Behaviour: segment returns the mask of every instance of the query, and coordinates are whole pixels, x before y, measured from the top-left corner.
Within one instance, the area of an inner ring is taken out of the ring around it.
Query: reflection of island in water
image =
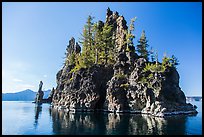
[[[171,134],[184,135],[186,132],[186,124],[187,118],[188,116],[183,115],[177,116],[173,116],[165,118],[154,117],[146,115],[134,114],[125,114],[103,113],[94,113],[90,112],[82,113],[84,112],[70,113],[65,113],[62,111],[58,111],[55,109],[51,109],[51,114],[53,122],[53,132],[56,134],[72,134],[76,135],[85,134],[95,134],[99,135],[101,134],[105,135],[110,134],[126,135],[130,134],[139,135],[165,135]]]
[[[35,116],[34,127],[37,128],[38,124],[38,120],[40,115],[42,111],[42,105],[36,104],[35,107]]]

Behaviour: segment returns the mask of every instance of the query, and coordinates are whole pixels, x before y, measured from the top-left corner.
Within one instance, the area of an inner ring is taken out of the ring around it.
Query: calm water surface
[[[50,109],[50,104],[45,104],[38,106],[28,101],[23,102],[17,101],[2,101],[2,134],[5,135],[13,134],[18,135],[41,135],[66,134],[79,135],[83,134],[106,135],[160,135],[164,134],[167,135],[202,135],[202,102],[189,102],[198,106],[198,114],[193,116],[173,116],[166,118],[157,118],[145,115],[131,114],[98,113],[88,112],[84,113],[80,112],[74,113],[64,113],[61,111],[57,111],[54,109]]]

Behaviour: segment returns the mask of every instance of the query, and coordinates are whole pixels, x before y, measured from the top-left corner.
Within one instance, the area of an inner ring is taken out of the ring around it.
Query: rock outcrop
[[[105,100],[107,87],[106,84],[108,80],[112,77],[113,73],[113,72],[112,68],[103,66],[101,65],[96,65],[86,69],[81,69],[78,71],[74,73],[66,73],[66,75],[65,76],[62,72],[66,70],[63,70],[59,71],[57,75],[57,80],[58,84],[53,97],[52,104],[53,106],[61,108],[66,108],[67,111],[73,111],[77,110],[82,111],[89,111],[99,109],[103,109],[103,105]],[[69,66],[68,68],[72,67],[73,66]]]
[[[42,90],[43,83],[44,82],[40,81],[39,88],[37,94],[36,93],[35,103],[42,103],[43,98],[44,94],[44,92]]]
[[[113,38],[115,41],[115,45],[117,49],[118,53],[120,51],[124,51],[125,49],[124,42],[126,38],[124,37],[126,37],[126,33],[124,32],[126,32],[128,28],[126,24],[127,24],[127,23],[123,16],[119,16],[118,12],[112,12],[108,7],[106,14],[106,19],[105,23],[110,24],[108,25],[113,25]]]
[[[67,55],[70,55],[75,52],[78,53],[80,53],[81,49],[81,48],[78,43],[77,41],[75,44],[75,39],[72,37],[69,42],[69,44],[66,50],[67,51]]]
[[[95,64],[88,68],[82,68],[77,71],[73,71],[74,66],[68,62],[66,62],[62,69],[57,74],[57,87],[52,93],[52,107],[60,109],[64,109],[67,111],[95,111],[100,110],[112,112],[122,112],[139,113],[150,114],[154,116],[164,117],[164,116],[176,114],[186,114],[197,113],[195,106],[186,102],[186,98],[183,92],[179,86],[179,75],[175,67],[169,67],[163,71],[143,71],[146,64],[151,63],[155,64],[155,62],[151,62],[137,55],[133,46],[129,47],[129,51],[127,51],[127,44],[124,44],[126,32],[128,28],[125,19],[116,12],[113,13],[108,7],[105,23],[113,26],[113,40],[115,40],[116,53],[116,63],[113,65],[103,65]],[[67,57],[74,52],[80,54],[81,49],[77,42],[75,45],[75,39],[72,37],[67,48]],[[100,20],[101,27],[103,27],[104,23]]]
[[[53,88],[48,97],[48,98],[43,99],[45,98],[43,98],[44,94],[44,92],[42,90],[43,83],[44,82],[40,81],[39,88],[38,92],[36,93],[36,97],[34,102],[32,102],[38,104],[47,103],[51,103],[52,101],[53,96],[55,91],[55,89]]]

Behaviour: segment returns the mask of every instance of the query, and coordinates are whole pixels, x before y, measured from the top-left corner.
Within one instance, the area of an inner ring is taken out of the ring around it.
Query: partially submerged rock
[[[53,88],[49,95],[47,99],[45,99],[43,98],[44,94],[44,92],[42,90],[43,83],[44,82],[40,81],[39,88],[38,92],[36,93],[36,97],[34,102],[32,102],[38,104],[47,103],[51,103],[52,101],[53,96],[55,91],[55,89]]]
[[[42,90],[43,83],[44,82],[40,81],[38,92],[36,94],[35,103],[42,103],[43,98],[44,94],[44,92]]]

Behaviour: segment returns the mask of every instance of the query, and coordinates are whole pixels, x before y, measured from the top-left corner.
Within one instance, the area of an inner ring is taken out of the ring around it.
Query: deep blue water
[[[156,134],[163,135],[202,135],[202,102],[190,102],[198,107],[197,109],[199,113],[193,116],[173,116],[166,118],[157,118],[145,115],[133,114],[127,114],[99,113],[88,112],[84,113],[80,112],[74,113],[64,113],[60,110],[59,112],[54,109],[50,109],[50,104],[42,104],[41,106],[37,106],[29,101],[19,102],[21,101],[2,101],[2,134],[5,135],[15,134],[16,135],[43,135],[64,134],[81,135],[82,134],[107,135],[158,135]]]

